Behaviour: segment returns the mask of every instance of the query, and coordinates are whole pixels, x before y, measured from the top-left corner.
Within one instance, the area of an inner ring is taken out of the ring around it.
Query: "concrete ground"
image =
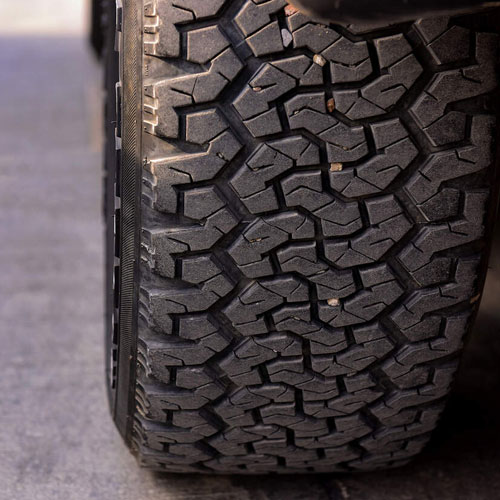
[[[158,475],[139,469],[117,434],[108,415],[103,370],[103,229],[100,216],[101,166],[99,69],[80,37],[0,37],[0,428],[0,500],[136,500],[173,499],[250,500],[307,499],[330,500],[491,499],[500,498],[500,362],[500,245],[496,245],[481,310],[448,410],[430,446],[414,464],[395,471],[351,476],[235,477],[211,477]]]

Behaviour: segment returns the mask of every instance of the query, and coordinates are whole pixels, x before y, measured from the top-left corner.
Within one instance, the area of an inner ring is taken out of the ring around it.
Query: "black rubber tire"
[[[279,0],[146,0],[126,0],[118,25],[122,64],[117,123],[121,160],[117,169],[116,258],[108,273],[115,276],[115,336],[108,349],[118,368],[111,380],[112,409],[119,429],[144,466],[166,471],[247,473],[355,471],[402,465],[422,450],[441,413],[482,288],[491,225],[496,209],[495,167],[498,18],[495,14],[454,19],[435,18],[374,31],[361,27],[328,27],[311,21]]]
[[[114,407],[117,371],[118,318],[117,316],[119,287],[115,285],[119,278],[119,256],[121,252],[120,245],[118,238],[120,231],[119,225],[120,175],[120,128],[118,106],[122,105],[118,102],[120,88],[119,84],[120,78],[119,57],[115,2],[111,0],[101,0],[102,18],[107,21],[102,25],[102,45],[100,57],[104,60],[104,76],[103,81],[105,94],[104,119],[105,142],[104,155],[104,170],[103,181],[104,187],[103,208],[106,231],[106,287],[107,291],[105,304],[106,318],[106,337],[105,341],[106,355],[106,376],[108,383],[110,402]]]

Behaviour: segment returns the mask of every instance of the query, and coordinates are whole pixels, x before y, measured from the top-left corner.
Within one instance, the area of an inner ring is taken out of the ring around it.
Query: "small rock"
[[[329,98],[331,99],[328,99],[326,105],[327,103],[327,108],[330,113],[334,111],[335,107],[335,102],[333,98]]]
[[[260,87],[252,87],[252,89],[253,91],[258,92],[262,90],[262,88]]]
[[[476,295],[470,299],[470,303],[472,304],[476,302],[481,299],[481,294],[478,294]]]
[[[336,172],[341,171],[342,171],[343,167],[344,166],[340,163],[331,163],[330,166],[330,171]]]
[[[318,65],[322,67],[325,66],[326,62],[327,62],[325,58],[321,55],[319,54],[315,54],[313,58],[313,62]]]
[[[331,298],[327,300],[327,304],[332,307],[336,307],[340,305],[340,300],[337,298]]]
[[[293,40],[292,34],[286,29],[282,29],[281,31],[282,39],[284,47],[288,47],[291,43]]]

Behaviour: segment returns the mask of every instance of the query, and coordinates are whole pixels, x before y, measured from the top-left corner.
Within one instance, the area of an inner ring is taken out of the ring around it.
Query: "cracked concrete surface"
[[[324,500],[496,499],[500,490],[500,432],[498,423],[500,374],[500,245],[496,245],[480,314],[448,410],[430,446],[414,464],[398,470],[349,476],[226,477],[158,475],[139,469],[117,434],[108,415],[103,368],[103,231],[100,215],[101,164],[100,143],[100,71],[81,38],[4,37],[0,41],[0,206],[0,367],[0,500],[148,500],[152,499],[271,500],[317,499]]]

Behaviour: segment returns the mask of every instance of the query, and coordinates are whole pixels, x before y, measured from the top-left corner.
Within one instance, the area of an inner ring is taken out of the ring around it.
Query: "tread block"
[[[206,19],[215,16],[224,4],[226,0],[205,0],[201,3],[196,0],[146,0],[144,7],[145,17],[145,54],[163,57],[179,57],[181,52],[181,36],[176,25],[185,24],[191,21],[196,21]]]

